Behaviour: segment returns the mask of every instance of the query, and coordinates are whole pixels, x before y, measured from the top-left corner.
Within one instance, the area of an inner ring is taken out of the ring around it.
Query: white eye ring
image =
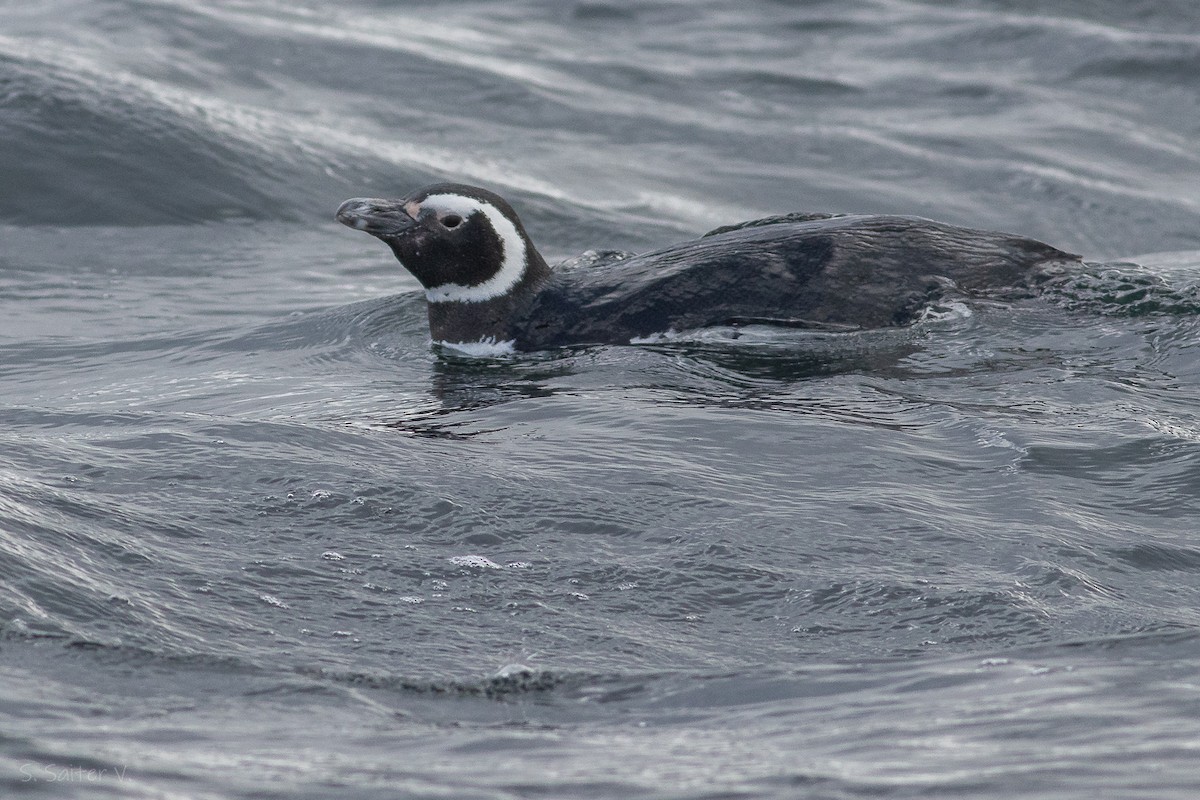
[[[463,217],[454,213],[448,213],[440,221],[443,226],[449,229],[453,229],[463,222]]]

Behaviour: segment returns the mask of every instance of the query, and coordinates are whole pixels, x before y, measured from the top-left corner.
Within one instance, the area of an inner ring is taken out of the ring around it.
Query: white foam
[[[475,342],[460,342],[434,341],[437,345],[451,349],[468,356],[479,357],[491,357],[509,355],[515,353],[515,340],[497,341],[494,336]]]
[[[862,335],[865,331],[851,330],[844,331],[780,326],[765,324],[726,325],[689,329],[678,331],[672,328],[640,337],[631,337],[629,344],[634,345],[647,345],[681,343],[700,344],[735,345],[740,347],[759,346],[792,346],[797,345],[810,346],[815,342],[839,340],[844,337]]]
[[[426,295],[429,302],[483,302],[503,295],[519,282],[524,275],[527,265],[526,246],[514,223],[492,205],[476,199],[456,194],[440,194],[427,197],[421,203],[422,208],[432,208],[461,215],[464,219],[476,213],[484,214],[501,240],[502,255],[500,268],[492,277],[482,283],[474,285],[465,285],[450,283],[427,289]]]
[[[449,557],[449,561],[455,565],[481,569],[504,569],[500,565],[484,556],[475,555]]]
[[[680,334],[673,329],[669,329],[663,332],[659,332],[640,337],[631,337],[628,344],[632,345],[654,344],[678,340]]]
[[[951,321],[971,318],[974,314],[973,310],[965,303],[960,301],[949,301],[927,306],[921,311],[918,321],[922,323]]]

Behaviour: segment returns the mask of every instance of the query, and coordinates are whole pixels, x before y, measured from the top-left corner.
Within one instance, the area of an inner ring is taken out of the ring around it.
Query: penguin
[[[660,334],[729,325],[766,324],[837,331],[863,330],[906,325],[948,292],[969,297],[1014,297],[1030,295],[1039,282],[1081,263],[1080,257],[1028,238],[949,225],[917,217],[882,215],[790,214],[725,226],[694,240],[591,267],[552,270],[539,253],[514,209],[500,196],[483,188],[440,182],[398,199],[352,198],[337,209],[336,220],[381,239],[424,288],[433,342],[481,352],[535,351],[575,345],[631,344]]]

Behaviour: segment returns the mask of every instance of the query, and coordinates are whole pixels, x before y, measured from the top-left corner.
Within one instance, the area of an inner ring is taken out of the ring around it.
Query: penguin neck
[[[429,325],[433,341],[453,344],[480,343],[500,344],[515,340],[516,334],[514,324],[552,275],[551,269],[533,246],[526,242],[524,271],[518,281],[502,294],[478,300],[448,299],[437,298],[431,292],[427,292]]]

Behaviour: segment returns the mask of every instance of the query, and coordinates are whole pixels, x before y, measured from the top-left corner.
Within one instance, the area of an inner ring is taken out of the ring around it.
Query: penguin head
[[[399,199],[356,198],[345,201],[336,212],[337,221],[371,234],[389,245],[400,262],[423,285],[430,303],[482,303],[534,287],[549,274],[549,269],[533,245],[514,210],[502,197],[478,187],[447,183],[428,186]]]

